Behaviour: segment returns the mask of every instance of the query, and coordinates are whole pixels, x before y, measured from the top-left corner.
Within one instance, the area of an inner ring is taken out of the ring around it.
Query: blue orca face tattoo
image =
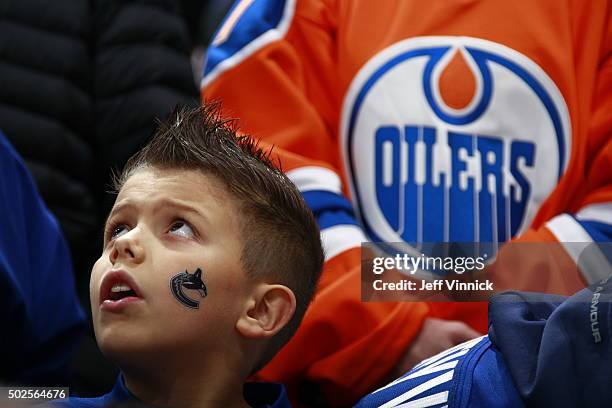
[[[199,301],[194,300],[187,296],[184,292],[185,289],[194,290],[198,292],[202,298],[207,297],[207,289],[202,279],[202,272],[199,267],[192,275],[187,271],[179,273],[170,279],[170,284],[171,290],[174,296],[180,303],[189,308],[195,309],[199,309]]]

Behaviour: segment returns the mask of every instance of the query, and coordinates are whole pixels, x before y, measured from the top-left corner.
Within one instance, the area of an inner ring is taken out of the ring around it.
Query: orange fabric
[[[507,290],[519,290],[535,292],[550,293],[569,296],[584,288],[586,284],[577,266],[567,252],[563,245],[557,242],[555,238],[546,227],[531,229],[521,236],[501,248],[495,263],[488,269],[487,276],[496,281],[496,289],[500,291]]]
[[[610,182],[612,115],[612,61],[609,56],[612,50],[611,8],[608,1],[570,2],[543,1],[524,3],[501,1],[479,2],[450,2],[443,0],[428,1],[427,8],[412,0],[386,1],[384,5],[366,0],[323,1],[298,1],[294,18],[285,39],[270,44],[218,78],[201,92],[204,99],[222,99],[228,115],[239,118],[242,129],[277,146],[332,165],[343,175],[338,148],[338,119],[344,93],[359,68],[380,50],[404,38],[428,35],[463,35],[487,39],[510,47],[524,54],[543,68],[559,88],[568,106],[572,125],[572,154],[568,168],[555,190],[542,205],[533,225],[537,227],[554,216],[565,211],[576,211],[586,202],[610,201],[612,194]],[[598,192],[595,199],[587,197],[594,189],[593,183],[605,187],[605,192]]]
[[[346,90],[357,72],[371,57],[384,48],[405,38],[436,35],[478,37],[505,45],[527,56],[544,69],[560,90],[568,106],[572,127],[572,151],[567,170],[556,188],[544,202],[525,237],[529,240],[548,240],[552,237],[542,224],[558,214],[575,211],[589,203],[612,201],[611,173],[612,163],[612,64],[609,57],[612,45],[609,1],[548,1],[526,2],[497,1],[475,2],[432,0],[424,4],[416,0],[389,0],[381,2],[366,0],[314,0],[298,1],[290,29],[284,37],[267,45],[218,77],[202,91],[202,99],[221,99],[228,115],[239,118],[241,129],[289,152],[283,164],[286,171],[315,161],[335,170],[344,182],[345,176],[341,162],[338,122]],[[299,378],[322,382],[338,404],[351,402],[376,386],[407,347],[427,315],[464,320],[480,331],[486,331],[486,305],[476,304],[361,303],[359,297],[359,257],[356,249],[339,255],[327,263],[319,293],[296,336],[259,375],[261,379],[283,381],[291,387]],[[579,285],[576,277],[565,284]]]

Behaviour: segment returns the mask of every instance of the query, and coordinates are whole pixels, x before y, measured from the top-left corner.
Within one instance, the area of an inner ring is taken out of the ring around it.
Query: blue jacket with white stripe
[[[603,408],[612,406],[612,278],[608,278],[567,298],[553,295],[519,292],[507,292],[492,298],[489,310],[489,334],[464,343],[422,362],[402,377],[363,398],[356,407],[446,407],[453,408],[540,407],[573,408],[578,407]]]

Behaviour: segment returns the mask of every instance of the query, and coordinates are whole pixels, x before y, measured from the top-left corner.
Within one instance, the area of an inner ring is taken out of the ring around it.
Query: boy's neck
[[[198,374],[194,374],[191,370],[173,370],[166,367],[157,367],[151,370],[123,370],[126,385],[130,392],[140,400],[148,404],[167,407],[198,408],[216,407],[241,408],[249,407],[243,396],[244,377],[239,373],[231,372],[218,367],[206,369],[198,368]]]

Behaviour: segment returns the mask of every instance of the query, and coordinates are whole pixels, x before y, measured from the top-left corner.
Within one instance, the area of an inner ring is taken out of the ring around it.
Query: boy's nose
[[[112,250],[109,256],[112,264],[115,264],[119,260],[123,260],[132,263],[141,263],[144,259],[144,250],[140,244],[128,233],[124,236],[120,237],[116,239]]]

